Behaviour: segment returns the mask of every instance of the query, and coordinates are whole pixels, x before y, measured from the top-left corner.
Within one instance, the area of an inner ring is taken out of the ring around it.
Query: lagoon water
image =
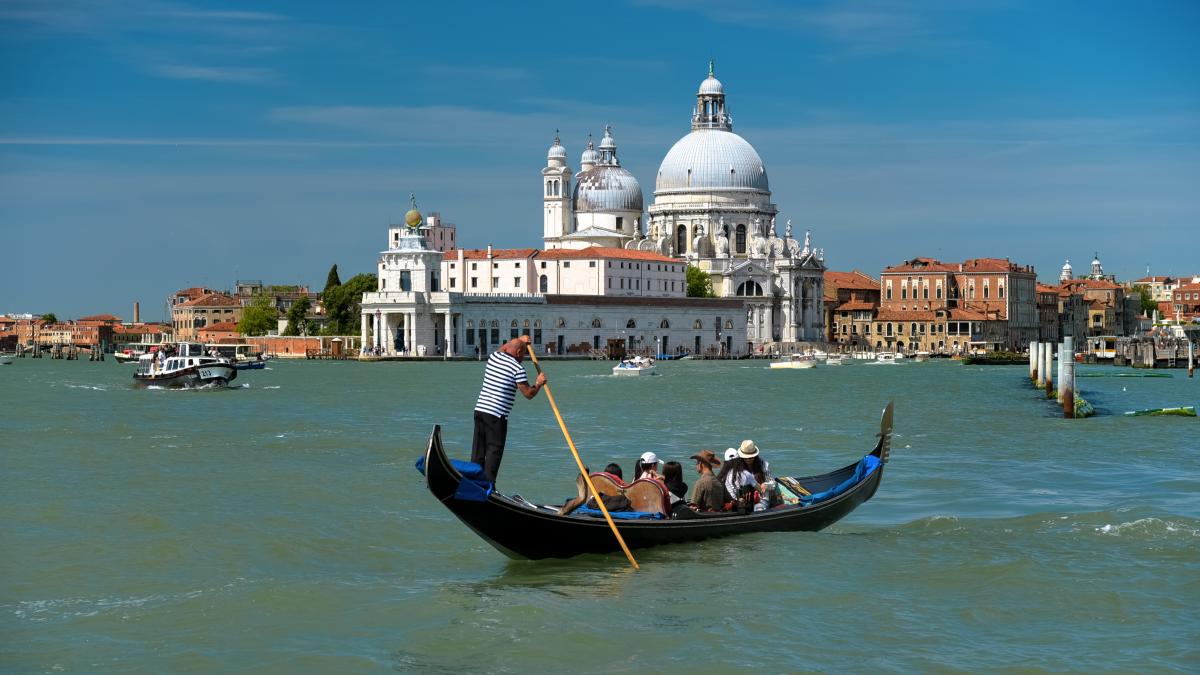
[[[643,568],[633,573],[619,554],[542,562],[510,561],[464,527],[428,494],[413,466],[433,423],[443,423],[448,447],[465,457],[481,363],[272,362],[269,370],[242,373],[230,391],[157,391],[130,388],[130,365],[21,359],[0,370],[0,672],[337,672],[937,671],[942,670],[1196,671],[1200,666],[1200,430],[1198,419],[1119,416],[1138,407],[1200,404],[1200,379],[1078,379],[1102,416],[1068,422],[1027,384],[1024,367],[963,366],[955,362],[769,371],[765,362],[662,362],[659,377],[615,379],[604,362],[546,363],[554,393],[585,459],[594,467],[618,460],[629,472],[634,457],[647,448],[667,459],[756,439],[778,474],[806,475],[848,464],[870,449],[885,402],[896,400],[894,453],[878,495],[840,523],[821,533],[763,534],[634,552]],[[517,402],[500,480],[502,489],[549,503],[573,492],[573,464],[545,398]]]

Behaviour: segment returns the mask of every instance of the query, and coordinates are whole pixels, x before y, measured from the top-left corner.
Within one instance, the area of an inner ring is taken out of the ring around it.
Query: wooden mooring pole
[[[1054,397],[1053,379],[1054,357],[1054,343],[1046,343],[1045,348],[1044,366],[1045,374],[1045,381],[1044,386],[1047,399]]]
[[[1189,379],[1193,377],[1194,369],[1194,345],[1189,336],[1188,341],[1188,363],[1187,370]]]
[[[1075,371],[1074,348],[1074,338],[1069,336],[1064,338],[1062,354],[1062,374],[1060,378],[1060,400],[1062,404],[1065,418],[1072,420],[1075,416]]]
[[[1060,401],[1063,395],[1064,379],[1064,365],[1066,360],[1065,355],[1065,343],[1061,342],[1057,344],[1058,350],[1058,360],[1056,376],[1056,396]]]
[[[1037,377],[1039,350],[1039,343],[1036,341],[1031,341],[1029,345],[1029,374],[1031,381],[1035,382],[1037,381]]]

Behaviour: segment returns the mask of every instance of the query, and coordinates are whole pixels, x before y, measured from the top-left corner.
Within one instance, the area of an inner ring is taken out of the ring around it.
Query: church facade
[[[576,174],[568,164],[567,151],[556,134],[542,172],[544,249],[431,250],[420,227],[389,232],[389,249],[379,255],[379,291],[365,294],[362,305],[363,349],[385,354],[459,354],[494,347],[498,341],[526,332],[548,354],[618,340],[632,349],[717,353],[730,356],[794,350],[803,342],[821,341],[824,334],[824,254],[812,246],[809,233],[797,241],[788,220],[780,237],[765,166],[753,146],[734,132],[721,83],[710,66],[708,77],[700,83],[689,132],[669,149],[656,174],[653,203],[646,209],[639,181],[621,165],[612,128],[606,126],[598,148],[589,137]],[[710,274],[716,298],[686,298],[686,269],[691,264]]]

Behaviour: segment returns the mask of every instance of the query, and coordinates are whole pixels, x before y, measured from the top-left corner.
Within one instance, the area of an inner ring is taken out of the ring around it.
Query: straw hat
[[[737,456],[744,459],[751,459],[757,457],[759,454],[759,447],[751,440],[748,439],[743,441],[737,451]]]

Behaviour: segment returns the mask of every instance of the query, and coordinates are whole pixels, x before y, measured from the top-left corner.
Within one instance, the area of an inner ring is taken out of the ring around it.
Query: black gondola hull
[[[440,436],[440,428],[435,425],[423,463],[427,485],[432,494],[467,526],[507,556],[517,559],[567,558],[588,553],[613,553],[621,550],[604,519],[578,515],[559,516],[554,510],[536,507],[494,492],[483,502],[456,499],[454,495],[462,478],[445,453]],[[791,506],[747,514],[697,514],[690,518],[662,520],[616,520],[616,525],[627,545],[633,549],[676,543],[683,543],[747,533],[817,531],[836,523],[873,496],[882,479],[884,468],[882,461],[870,474],[838,496],[812,506]],[[827,474],[797,479],[814,493],[841,483],[855,473],[856,463]],[[885,437],[872,453],[886,462]]]

